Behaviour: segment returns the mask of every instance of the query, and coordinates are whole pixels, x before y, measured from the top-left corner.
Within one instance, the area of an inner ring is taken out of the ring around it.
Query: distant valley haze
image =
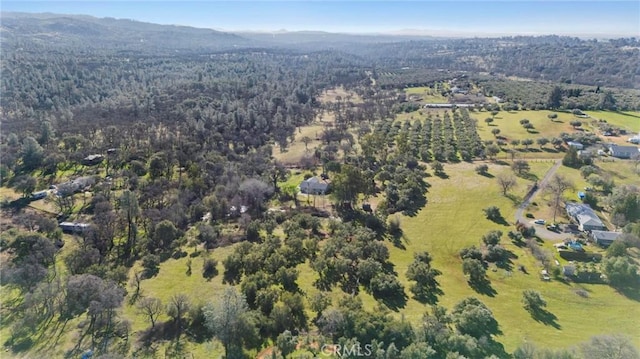
[[[304,31],[315,31],[352,34],[451,37],[487,37],[515,35],[565,35],[586,38],[640,37],[640,1],[393,1],[185,1],[118,1],[1,1],[2,12],[50,13],[128,19],[159,24],[188,26],[237,33],[280,33]]]

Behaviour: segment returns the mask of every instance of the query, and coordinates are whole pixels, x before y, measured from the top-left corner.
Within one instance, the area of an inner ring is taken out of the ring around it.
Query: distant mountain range
[[[82,45],[91,48],[114,48],[134,50],[153,49],[167,49],[195,51],[200,50],[218,50],[228,48],[259,47],[302,45],[329,46],[339,44],[357,43],[361,44],[398,42],[414,40],[432,40],[437,38],[423,35],[407,34],[359,34],[333,33],[318,31],[294,31],[260,32],[249,31],[232,33],[215,30],[173,25],[162,25],[124,19],[100,18],[84,15],[67,15],[47,13],[31,13],[1,12],[0,17],[1,21],[0,32],[4,44],[9,45],[28,39],[44,45],[63,46],[67,45],[74,46]]]
[[[406,69],[421,69],[481,72],[558,82],[638,88],[637,71],[640,65],[638,54],[640,43],[636,38],[611,39],[606,41],[588,41],[566,36],[519,36],[495,38],[469,37],[455,38],[448,36],[435,37],[426,35],[419,30],[405,30],[392,34],[354,34],[313,31],[240,32],[232,33],[215,30],[172,25],[162,25],[123,19],[103,18],[81,15],[40,14],[1,12],[0,17],[0,40],[4,55],[14,53],[20,49],[35,56],[52,52],[67,52],[75,54],[98,53],[109,56],[121,54],[151,56],[199,55],[235,51],[282,51],[296,53],[307,53],[317,51],[336,51],[392,73]]]
[[[183,26],[161,25],[130,20],[109,18],[99,18],[81,15],[63,15],[47,13],[39,14],[3,12],[0,15],[1,22],[0,29],[3,45],[17,44],[24,40],[28,39],[43,45],[66,46],[84,46],[90,48],[110,48],[134,50],[152,49],[199,50],[205,49],[210,50],[249,45],[252,41],[237,35],[208,29],[203,29]]]

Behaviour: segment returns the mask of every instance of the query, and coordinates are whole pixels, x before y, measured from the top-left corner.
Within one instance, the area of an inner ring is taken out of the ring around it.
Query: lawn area
[[[624,128],[632,132],[636,133],[640,132],[640,112],[635,112],[631,111],[623,112],[597,111],[585,111],[585,113],[592,117],[596,119],[601,119],[606,120],[609,124]]]
[[[471,116],[478,120],[478,132],[483,140],[493,140],[494,137],[491,131],[496,128],[500,129],[500,135],[506,137],[508,142],[514,139],[522,140],[527,138],[535,140],[542,137],[550,138],[555,137],[559,137],[560,133],[565,132],[570,133],[575,131],[569,123],[577,118],[571,113],[558,112],[558,117],[553,122],[547,117],[552,111],[545,111],[501,111],[494,117],[494,121],[489,125],[484,121],[487,117],[491,117],[491,113],[485,111],[479,112],[471,112]],[[519,122],[523,119],[528,119],[534,127],[528,132]],[[538,147],[535,143],[532,147]]]
[[[199,256],[193,258],[189,256],[178,259],[170,258],[161,264],[159,273],[152,278],[143,280],[141,286],[141,292],[144,297],[157,297],[166,305],[174,294],[186,294],[190,299],[192,305],[199,303],[215,302],[227,286],[222,283],[224,268],[222,262],[233,250],[234,246],[213,249],[209,254],[203,253]],[[224,352],[219,343],[210,341],[200,344],[185,341],[187,346],[186,350],[196,357],[218,357]],[[131,321],[132,338],[137,338],[137,334],[150,326],[145,316],[138,314],[135,306],[127,303],[123,305],[123,315]],[[218,261],[217,267],[219,274],[209,281],[202,276],[202,266],[205,258],[212,258]],[[191,260],[192,274],[187,276],[187,264]],[[139,265],[131,268],[130,277],[133,277],[133,272],[140,269]],[[167,342],[163,344],[158,352],[164,352],[168,346]],[[165,322],[169,318],[164,314],[158,319]],[[188,249],[187,253],[192,253],[193,249]],[[133,287],[127,290],[132,293]],[[128,296],[125,301],[129,300]]]
[[[342,101],[346,101],[354,103],[363,103],[362,98],[358,94],[353,91],[348,91],[341,86],[335,88],[327,90],[319,97],[319,101],[325,103]]]
[[[463,247],[479,243],[482,235],[492,229],[500,229],[506,234],[512,227],[501,226],[484,218],[482,209],[490,205],[498,205],[507,221],[512,222],[515,209],[514,203],[500,194],[494,179],[477,175],[468,164],[446,166],[445,171],[451,178],[445,179],[434,177],[428,179],[432,186],[428,195],[428,204],[415,218],[401,217],[402,225],[406,238],[406,250],[391,247],[391,260],[408,292],[409,285],[404,276],[408,265],[412,260],[413,252],[428,250],[434,259],[433,265],[444,273],[439,278],[444,295],[441,299],[441,304],[449,308],[466,296],[477,296],[492,309],[505,335],[497,339],[504,344],[507,351],[512,351],[525,340],[554,348],[567,347],[588,339],[592,335],[604,333],[625,333],[634,338],[636,345],[640,344],[640,331],[634,318],[640,317],[640,303],[627,298],[605,285],[577,285],[558,282],[542,282],[537,274],[541,268],[529,252],[512,245],[504,235],[503,242],[517,257],[512,266],[525,265],[529,274],[514,270],[510,272],[500,269],[488,271],[492,285],[497,293],[492,297],[476,293],[467,284],[462,272],[458,251]],[[526,289],[537,289],[548,302],[548,310],[557,316],[557,328],[534,321],[522,307],[521,300],[522,292]],[[415,324],[426,310],[425,306],[410,299],[401,313]],[[527,184],[520,179],[520,185],[512,192],[518,196],[523,196]],[[496,174],[509,169],[491,164],[489,173]],[[582,298],[574,293],[581,287],[589,292],[589,298]],[[532,171],[544,173],[544,165]],[[458,224],[455,218],[463,218]]]
[[[404,89],[407,96],[416,95],[420,97],[419,102],[424,103],[448,103],[447,97],[442,96],[438,90],[433,89],[430,87],[412,87]]]
[[[301,127],[299,132],[296,132],[294,141],[289,144],[289,146],[285,152],[280,151],[279,147],[275,146],[274,151],[274,157],[279,161],[286,164],[293,164],[299,162],[302,157],[306,155],[309,156],[313,155],[314,148],[321,144],[319,138],[324,130],[324,126],[320,123],[316,123],[311,125]],[[306,147],[302,139],[308,136],[311,140]]]
[[[4,200],[8,201],[12,201],[18,199],[22,197],[22,195],[14,190],[14,189],[6,187],[0,187],[0,200],[4,201]]]

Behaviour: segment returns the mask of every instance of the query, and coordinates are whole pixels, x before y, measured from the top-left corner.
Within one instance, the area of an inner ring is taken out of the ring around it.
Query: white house
[[[82,233],[86,231],[90,228],[90,225],[86,223],[68,222],[60,222],[59,226],[63,232],[74,233]]]
[[[312,177],[301,182],[299,186],[301,193],[308,194],[324,194],[328,191],[329,183],[317,177]]]
[[[585,147],[584,146],[582,143],[573,141],[568,141],[567,144],[570,147],[572,147],[576,149],[577,150],[581,150]]]

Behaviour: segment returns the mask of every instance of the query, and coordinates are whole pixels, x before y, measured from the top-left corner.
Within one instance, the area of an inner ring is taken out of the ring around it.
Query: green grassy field
[[[592,117],[596,119],[602,119],[606,120],[610,124],[624,128],[628,130],[636,133],[640,132],[640,112],[635,112],[631,111],[623,112],[597,111],[585,111],[585,113]]]
[[[412,87],[404,89],[407,96],[413,95],[417,95],[421,98],[420,102],[425,103],[447,103],[448,99],[440,94],[440,92],[430,87]]]
[[[285,152],[280,151],[280,148],[276,146],[274,149],[274,157],[279,161],[286,164],[290,164],[297,163],[304,156],[312,156],[314,152],[314,148],[320,145],[322,141],[315,139],[320,136],[324,130],[324,126],[321,124],[314,124],[314,125],[302,127],[300,132],[296,132],[295,139],[289,146]],[[306,147],[301,139],[308,136],[311,140]]]
[[[499,225],[484,218],[482,209],[492,205],[499,206],[506,221],[513,224],[516,205],[512,199],[502,196],[494,179],[477,175],[470,164],[445,165],[445,172],[450,176],[447,180],[431,176],[428,181],[433,185],[427,195],[428,205],[414,217],[399,216],[405,236],[405,250],[388,244],[392,261],[408,296],[411,283],[406,280],[405,274],[415,252],[427,250],[434,257],[433,265],[444,273],[438,279],[445,294],[440,299],[440,304],[450,308],[464,297],[471,296],[478,297],[490,307],[500,324],[504,335],[497,337],[507,351],[512,351],[526,340],[546,347],[565,348],[589,339],[593,335],[608,333],[624,333],[634,338],[640,338],[640,331],[634,318],[640,315],[640,303],[627,298],[605,285],[571,284],[555,281],[543,282],[538,275],[542,267],[527,250],[517,247],[508,240],[506,233],[514,227]],[[493,229],[504,231],[503,244],[518,257],[512,262],[513,268],[509,273],[503,269],[489,270],[488,275],[496,294],[492,297],[476,293],[467,283],[463,274],[458,253],[461,248],[472,245],[479,245],[482,235]],[[527,289],[537,289],[548,302],[548,310],[556,316],[556,327],[537,322],[523,309],[521,302],[522,292]],[[404,308],[395,314],[417,324],[428,307],[410,298]],[[300,265],[300,276],[298,281],[302,290],[309,294],[317,290],[311,285],[318,275],[305,264]],[[531,162],[532,173],[540,179],[552,165],[552,162]],[[517,200],[523,197],[527,187],[532,183],[518,177],[518,184],[511,194]],[[369,295],[361,291],[364,306],[369,310],[375,310],[377,302]],[[491,164],[489,173],[493,175],[512,171],[506,166]],[[582,298],[574,292],[579,289],[585,289],[589,294],[589,298]],[[335,288],[331,297],[335,300],[343,294]],[[526,267],[528,274],[524,274],[516,269],[520,264]],[[552,247],[550,242],[544,246],[551,251]],[[640,339],[635,339],[635,344],[640,346]]]
[[[233,246],[214,249],[208,253],[202,252],[200,256],[192,258],[189,256],[178,259],[169,259],[161,264],[159,273],[154,277],[142,281],[141,290],[143,296],[159,298],[165,305],[174,294],[185,294],[190,298],[192,304],[200,303],[215,302],[226,286],[222,281],[222,275],[224,268],[222,262],[233,250]],[[216,357],[221,355],[223,351],[219,343],[214,341],[200,344],[188,342],[186,350],[196,357]],[[147,329],[150,325],[146,318],[138,313],[134,305],[124,304],[122,314],[132,321],[132,332],[136,338],[137,333]],[[202,266],[205,258],[212,258],[218,261],[217,267],[219,274],[210,280],[203,278],[202,273]],[[187,274],[187,265],[190,260],[192,271],[191,275]],[[168,347],[169,343],[162,343],[161,352]],[[133,267],[129,276],[133,276],[133,271],[141,268]],[[165,314],[159,321],[164,321],[168,319]],[[187,252],[192,253],[192,249]]]
[[[485,111],[481,112],[472,112],[470,115],[478,120],[478,131],[482,139],[491,141],[494,137],[491,131],[496,128],[500,129],[500,135],[505,137],[510,141],[515,139],[520,140],[529,138],[534,140],[541,137],[551,138],[552,137],[559,137],[560,132],[565,132],[570,133],[575,131],[569,123],[575,119],[573,114],[558,112],[558,117],[553,122],[547,117],[552,111],[500,111],[495,117],[493,122],[489,125],[484,121],[487,117],[491,117],[491,113]],[[528,131],[519,122],[523,119],[528,119],[535,128]],[[535,143],[532,147],[538,147]]]
[[[404,275],[416,252],[427,250],[433,258],[433,266],[444,273],[438,279],[444,292],[438,303],[450,308],[466,296],[477,296],[493,311],[503,333],[498,339],[509,353],[526,340],[548,348],[567,348],[598,334],[623,333],[633,338],[634,344],[640,347],[640,329],[636,320],[640,317],[640,302],[622,295],[606,285],[575,284],[556,281],[544,282],[539,277],[541,266],[528,251],[511,243],[505,234],[514,227],[495,224],[485,218],[482,209],[492,205],[498,206],[507,222],[513,223],[517,205],[533,180],[542,178],[554,162],[534,159],[555,157],[545,152],[525,152],[519,157],[529,159],[532,175],[529,181],[518,177],[518,184],[507,198],[501,194],[493,176],[512,172],[508,165],[489,163],[489,176],[480,176],[473,171],[477,163],[444,164],[448,178],[430,177],[426,179],[431,185],[427,196],[428,204],[414,217],[399,216],[404,234],[404,250],[387,242],[394,268],[408,295],[410,284]],[[233,250],[233,246],[213,250],[206,255],[217,260],[219,274],[209,281],[200,275],[205,254],[192,258],[169,259],[161,264],[158,275],[142,282],[142,296],[158,297],[166,304],[174,294],[182,293],[188,295],[194,304],[215,301],[226,285],[222,283],[223,261]],[[491,296],[476,293],[466,282],[458,254],[461,248],[480,243],[481,236],[491,229],[503,230],[503,245],[516,256],[509,271],[491,266],[488,275],[495,293]],[[559,113],[559,118],[553,122],[546,118],[550,111],[523,111],[511,113],[500,112],[493,123],[497,126],[487,126],[483,119],[491,115],[487,112],[471,113],[478,121],[480,135],[485,139],[493,139],[491,128],[500,128],[505,136],[516,139],[558,136],[560,132],[572,132],[569,122],[574,118],[572,114]],[[521,305],[522,290],[537,289],[548,302],[548,310],[556,316],[555,326],[535,322]],[[59,357],[75,343],[79,319],[67,323],[66,331],[55,345],[40,343],[31,351],[12,356],[28,358],[38,354]],[[596,162],[618,184],[638,184],[640,180],[632,161]],[[311,136],[310,150],[319,143],[314,136],[322,130],[322,123],[302,128],[288,152],[274,151],[276,157],[283,162],[294,161],[306,152],[300,137]],[[150,326],[131,304],[124,304],[120,314],[131,322],[131,344],[133,352],[139,334]],[[187,342],[185,349],[196,358],[221,356],[223,350],[217,341],[208,341],[203,343]],[[428,307],[410,298],[405,307],[394,314],[417,325]],[[318,275],[304,262],[299,267],[298,285],[308,297],[318,290],[312,286]],[[558,172],[574,182],[575,190],[566,192],[566,198],[574,198],[587,184],[576,169],[561,167]],[[633,127],[637,117],[605,113],[601,117]],[[542,195],[537,201],[537,207],[526,210],[549,219],[549,209]],[[375,310],[378,303],[363,290],[360,295],[367,310]],[[528,118],[539,133],[529,133],[518,123],[521,118]],[[305,171],[294,172],[285,183],[297,185],[304,177]],[[402,114],[398,119],[425,118],[417,112]],[[4,326],[0,330],[0,338],[4,343],[11,330]],[[0,197],[14,197],[15,192],[2,187]],[[171,345],[164,341],[157,349],[157,353],[164,353]],[[2,287],[0,293],[4,301],[14,295]],[[330,295],[335,301],[344,294],[336,288]],[[581,288],[589,294],[587,299],[574,292]],[[192,274],[187,276],[187,264],[191,260]],[[527,269],[528,274],[516,270],[521,264]],[[137,265],[130,270],[130,275],[141,268]],[[66,253],[74,246],[70,244],[62,250]],[[499,158],[504,161],[508,156],[501,154]],[[552,251],[550,242],[543,245]],[[316,314],[308,310],[309,319]],[[62,255],[57,266],[62,266]],[[275,234],[283,234],[278,228]],[[190,254],[194,248],[186,248]]]
[[[429,203],[415,218],[402,217],[402,225],[407,239],[406,250],[391,248],[391,257],[402,280],[415,251],[429,250],[434,259],[434,266],[444,273],[439,279],[445,295],[440,299],[443,305],[450,307],[465,296],[476,296],[488,305],[494,313],[504,333],[498,340],[504,344],[507,351],[511,351],[525,340],[549,347],[557,348],[568,347],[588,339],[593,335],[604,333],[625,333],[634,338],[635,345],[640,345],[640,330],[636,318],[640,317],[640,303],[627,298],[605,285],[580,285],[541,281],[538,274],[541,267],[528,252],[509,243],[508,239],[502,238],[508,249],[518,257],[513,264],[515,269],[519,265],[525,265],[528,275],[514,269],[510,274],[501,269],[487,272],[497,293],[494,297],[477,294],[467,284],[462,272],[458,252],[460,248],[473,244],[478,244],[482,235],[492,229],[501,229],[504,233],[513,228],[497,225],[485,219],[481,210],[490,205],[500,206],[503,215],[509,222],[513,222],[514,204],[499,193],[495,180],[477,175],[471,169],[462,165],[446,167],[449,179],[430,178],[432,189],[428,195]],[[521,296],[524,289],[539,290],[548,302],[548,310],[557,316],[557,328],[534,321],[522,307]],[[411,300],[402,312],[406,318],[416,322],[424,312],[426,308],[420,303]],[[588,291],[590,298],[584,299],[573,292],[582,288]],[[522,195],[526,184],[521,182],[514,193]],[[490,174],[507,170],[491,166]],[[533,169],[542,175],[544,168]]]

